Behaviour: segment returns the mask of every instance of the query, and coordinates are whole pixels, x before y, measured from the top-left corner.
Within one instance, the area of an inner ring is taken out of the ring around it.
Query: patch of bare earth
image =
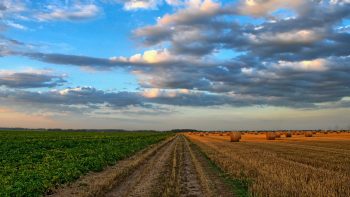
[[[81,181],[74,183],[68,190],[62,189],[55,196],[98,196],[115,197],[138,196],[142,197],[155,196],[179,196],[183,197],[192,196],[233,196],[230,189],[212,169],[209,163],[194,145],[192,145],[183,135],[177,135],[175,138],[162,143],[144,152],[134,156],[131,160],[119,162],[120,163],[111,168],[115,171],[120,171],[127,170],[119,176],[114,175],[113,178],[107,178],[111,181],[105,181],[102,187],[95,183],[94,177],[98,177],[109,176],[108,172],[96,173],[84,181],[85,186],[80,186]],[[100,187],[100,189],[96,189],[89,191],[91,187],[97,188]],[[128,163],[134,163],[131,167],[127,167]],[[95,186],[91,186],[91,182],[87,181],[93,181]],[[136,158],[140,158],[138,162],[134,161]],[[119,164],[124,162],[124,166]]]

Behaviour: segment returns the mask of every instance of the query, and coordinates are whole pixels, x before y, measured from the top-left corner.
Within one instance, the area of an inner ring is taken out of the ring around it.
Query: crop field
[[[312,131],[274,132],[186,132],[177,134],[150,132],[51,132],[29,131],[0,131],[1,140],[0,151],[1,164],[0,169],[0,196],[48,196],[52,197],[71,196],[77,197],[90,196],[120,197],[137,196],[199,196],[212,197],[249,196],[296,196],[335,197],[350,196],[350,132],[318,132]]]
[[[150,145],[162,141],[171,134],[167,133],[145,132],[125,132],[121,133],[105,132],[53,132],[31,131],[0,131],[0,196],[39,196],[45,194],[49,194],[51,190],[60,185],[77,179],[82,175],[90,171],[100,171],[108,165],[113,165],[117,161],[130,156]]]
[[[185,136],[198,146],[212,161],[232,177],[248,185],[249,195],[256,196],[328,196],[350,196],[350,133],[346,132],[318,133],[313,132],[312,137],[308,137],[302,133],[294,133],[290,138],[282,135],[274,140],[268,140],[264,133],[243,133],[239,142],[230,142],[230,135],[219,133],[185,133]]]

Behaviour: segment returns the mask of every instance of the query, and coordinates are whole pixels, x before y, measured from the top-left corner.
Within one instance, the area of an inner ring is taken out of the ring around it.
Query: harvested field
[[[293,135],[287,138],[283,135],[275,140],[266,140],[265,134],[250,134],[242,135],[241,141],[233,144],[228,136],[217,136],[211,135],[203,137],[198,137],[198,135],[186,136],[193,142],[199,146],[206,154],[212,160],[232,177],[249,182],[249,192],[254,196],[350,196],[350,133],[329,133],[326,135],[322,133],[318,133],[309,138],[304,135]]]

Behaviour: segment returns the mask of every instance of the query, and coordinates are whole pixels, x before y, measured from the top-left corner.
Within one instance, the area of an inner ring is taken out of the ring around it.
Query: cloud
[[[134,35],[147,47],[153,47],[163,45],[168,46],[168,50],[175,55],[191,55],[200,57],[211,55],[220,49],[224,49],[249,53],[249,55],[264,58],[272,58],[288,60],[293,60],[291,56],[299,57],[297,60],[322,58],[320,56],[341,55],[345,55],[348,51],[348,42],[343,42],[348,39],[349,34],[342,31],[335,31],[334,28],[344,19],[349,17],[350,4],[339,4],[333,5],[314,2],[308,3],[302,7],[304,11],[295,17],[279,18],[264,21],[258,25],[250,24],[240,24],[235,21],[234,17],[238,14],[236,8],[232,6],[225,6],[209,1],[197,1],[196,6],[189,6],[180,10],[173,14],[167,14],[160,18],[155,25],[143,27],[134,31]],[[203,9],[206,7],[211,7],[211,9]]]
[[[124,9],[126,10],[130,10],[147,9],[156,9],[159,3],[161,2],[158,0],[129,0],[124,3]]]
[[[160,8],[158,7],[162,5],[165,3],[170,6],[177,7],[182,6],[185,4],[184,0],[116,0],[116,2],[121,3],[124,5],[124,10],[128,11],[143,10],[154,10]],[[195,2],[192,0],[191,0],[191,1]]]
[[[277,68],[288,68],[301,71],[325,71],[329,69],[327,66],[328,63],[327,60],[323,59],[314,59],[316,60],[306,61],[295,62],[279,61],[276,65]]]
[[[71,7],[67,8],[63,8],[54,6],[49,6],[49,8],[47,12],[42,13],[38,13],[35,17],[40,21],[46,21],[65,20],[73,20],[71,21],[78,20],[83,20],[95,17],[100,11],[100,10],[96,5],[92,4],[88,4],[84,5],[76,4]]]
[[[169,98],[173,98],[178,96],[179,94],[183,95],[188,94],[191,92],[187,89],[175,89],[167,90],[155,88],[150,88],[152,89],[145,89],[142,93],[142,95],[146,98],[153,99],[161,97]]]
[[[54,75],[47,72],[40,71],[22,72],[17,72],[0,70],[0,87],[4,86],[8,88],[44,88],[42,87],[50,88],[63,85],[66,81],[64,78],[64,76]]]
[[[158,19],[157,24],[140,28],[134,31],[135,38],[140,38],[145,46],[154,46],[170,42],[170,46],[169,50],[172,52],[183,51],[183,54],[195,54],[202,55],[212,51],[215,47],[201,42],[195,42],[198,40],[204,40],[216,34],[216,28],[208,28],[207,24],[220,25],[220,22],[213,22],[212,20],[218,15],[223,15],[228,11],[226,10],[220,9],[220,4],[209,0],[199,0],[201,1],[192,0],[187,2],[186,6],[173,14],[166,14],[162,17]]]
[[[253,42],[257,44],[270,44],[268,43],[284,44],[288,45],[289,44],[308,44],[316,42],[323,39],[323,35],[321,32],[317,32],[314,30],[296,30],[298,31],[278,32],[268,32],[262,33],[258,35],[250,34],[248,35],[251,42]]]
[[[55,89],[48,91],[42,91],[38,92],[36,91],[18,90],[0,89],[0,99],[2,103],[15,108],[17,105],[25,108],[21,111],[26,110],[31,113],[41,111],[45,111],[63,113],[67,112],[70,113],[86,113],[106,107],[112,109],[116,109],[125,108],[129,106],[143,106],[142,100],[137,93],[129,92],[110,92],[96,89],[92,87],[77,87],[73,88],[68,88],[59,90]]]
[[[0,31],[10,28],[22,29],[22,30],[27,28],[20,23],[23,22],[34,21],[38,22],[59,21],[78,21],[90,19],[96,17],[102,10],[95,4],[90,1],[49,1],[42,1],[34,3],[29,1],[3,0],[0,4],[0,19],[3,19],[0,23]]]
[[[140,87],[139,92],[111,92],[95,89],[91,87],[75,88],[39,93],[25,91],[8,93],[18,100],[32,102],[37,98],[40,103],[53,104],[76,109],[74,106],[82,105],[92,109],[102,107],[119,108],[129,106],[153,107],[157,105],[182,106],[214,106],[219,105],[242,106],[282,106],[294,108],[319,108],[321,104],[338,103],[337,106],[346,106],[342,100],[350,95],[350,72],[349,68],[350,58],[350,35],[343,21],[350,17],[350,4],[335,2],[314,1],[303,4],[299,1],[292,2],[260,1],[240,2],[244,7],[234,7],[238,4],[222,4],[209,0],[190,0],[176,8],[174,13],[161,16],[154,25],[145,26],[134,31],[135,40],[143,42],[144,52],[127,57],[119,56],[104,58],[66,54],[52,54],[21,50],[21,42],[15,43],[7,39],[5,44],[1,45],[0,54],[21,56],[52,64],[78,66],[82,68],[88,67],[97,70],[110,70],[116,68],[124,69],[136,76]],[[294,10],[297,14],[287,17],[274,17],[274,11],[287,8]],[[226,55],[222,61],[215,58],[222,51],[230,51],[234,56]],[[253,16],[250,20],[237,21],[237,16],[242,14]],[[256,7],[258,2],[262,7]],[[259,10],[252,11],[253,7]]]
[[[165,0],[166,3],[173,6],[178,6],[183,4],[183,1],[181,0]]]
[[[12,27],[16,29],[23,30],[27,30],[28,28],[20,24],[16,23],[12,21],[5,21],[5,24],[8,26]]]
[[[280,9],[287,9],[296,10],[301,9],[303,5],[307,4],[307,1],[301,0],[286,0],[282,1],[278,0],[241,0],[239,4],[238,5],[238,11],[240,14],[254,16],[258,17],[261,16],[265,16],[271,14],[276,11]]]
[[[26,57],[40,61],[55,64],[66,65],[70,65],[84,67],[89,67],[97,69],[100,68],[101,70],[110,69],[114,67],[126,67],[131,65],[129,62],[118,59],[113,58],[109,59],[105,58],[100,58],[85,56],[76,55],[58,54],[49,54],[37,52],[13,52],[12,51],[13,55],[17,55]]]
[[[126,57],[120,56],[122,57],[111,57],[110,60],[114,62],[120,62],[139,63],[147,63],[151,64],[165,62],[171,61],[176,59],[175,58],[171,56],[168,50],[166,49],[162,49],[164,50],[148,50],[143,52],[145,53],[141,54],[136,54],[128,58]]]
[[[184,67],[191,66],[207,66],[213,64],[211,61],[205,62],[199,61],[193,58],[188,58],[184,56],[172,56],[167,49],[153,50],[148,50],[141,54],[136,54],[129,57],[119,56],[120,57],[101,58],[88,56],[78,55],[73,55],[53,53],[30,52],[16,51],[11,51],[11,49],[4,48],[3,55],[6,56],[20,56],[29,58],[43,62],[61,65],[68,65],[77,66],[83,68],[87,68],[97,70],[110,70],[114,68],[122,68],[127,70],[132,71],[140,69],[147,69],[149,70],[155,68],[166,68],[164,67],[172,68],[180,66]],[[1,55],[1,49],[0,52]]]

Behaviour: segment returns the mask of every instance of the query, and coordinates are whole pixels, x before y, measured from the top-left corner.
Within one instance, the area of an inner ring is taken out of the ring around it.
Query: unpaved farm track
[[[167,145],[160,148],[154,156],[138,168],[122,182],[116,186],[105,195],[107,197],[140,196],[222,196],[233,196],[229,189],[214,172],[212,172],[208,163],[199,152],[199,151],[193,148],[193,147],[184,136],[178,135]]]
[[[158,196],[181,197],[192,197],[196,196],[213,197],[219,197],[234,196],[230,188],[222,180],[212,168],[206,158],[200,153],[199,149],[192,144],[182,135],[178,135],[153,147],[146,151],[140,153],[131,158],[121,162],[115,166],[109,168],[104,171],[86,176],[69,186],[60,189],[52,196],[95,196],[118,197],[154,197]]]

